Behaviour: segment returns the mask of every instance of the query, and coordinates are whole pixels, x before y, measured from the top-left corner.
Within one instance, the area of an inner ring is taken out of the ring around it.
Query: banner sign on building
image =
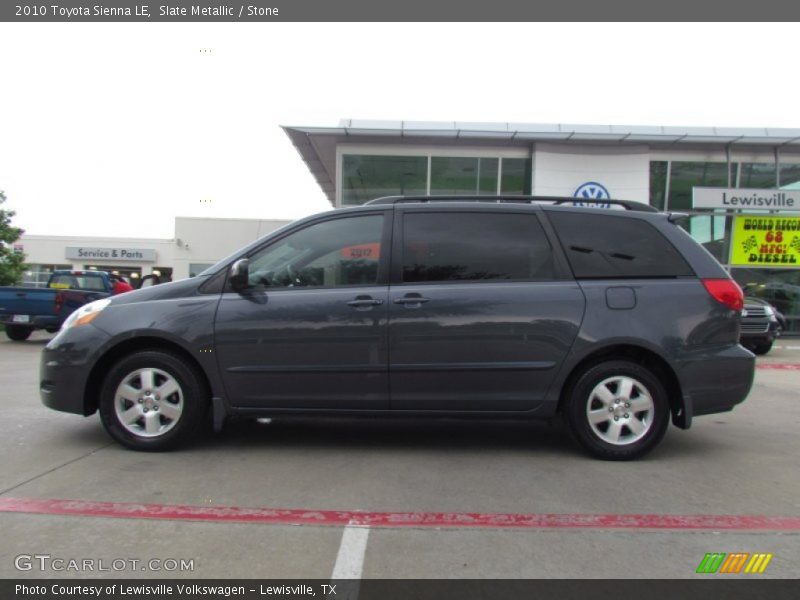
[[[760,216],[741,216],[734,217],[733,232],[731,243],[730,264],[737,266],[766,267],[800,267],[800,217]]]
[[[693,208],[732,209],[751,209],[800,211],[800,190],[781,190],[769,189],[735,188],[693,187]]]
[[[66,247],[65,252],[66,259],[93,261],[91,260],[114,261],[125,261],[154,262],[156,259],[156,251],[152,249],[117,247],[110,248],[88,247]]]

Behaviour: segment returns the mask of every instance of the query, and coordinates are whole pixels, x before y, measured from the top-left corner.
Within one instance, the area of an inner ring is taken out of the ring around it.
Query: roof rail
[[[574,198],[575,197],[554,197],[517,195],[513,196],[493,195],[460,196],[452,195],[443,195],[441,196],[390,196],[378,198],[368,201],[364,205],[392,205],[410,203],[451,202],[515,203],[520,204],[546,203],[554,205],[575,204],[601,204],[606,205],[611,204],[621,206],[627,210],[642,212],[660,212],[656,208],[640,202],[624,200]]]

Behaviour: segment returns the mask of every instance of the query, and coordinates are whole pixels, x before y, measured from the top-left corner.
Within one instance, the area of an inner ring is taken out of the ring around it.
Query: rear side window
[[[651,224],[643,220],[617,217],[599,214],[584,214],[548,211],[548,216],[556,230],[576,278],[641,278],[691,276],[695,274],[673,245]]]
[[[436,213],[405,213],[403,225],[402,279],[404,283],[454,281],[499,280],[553,280],[554,274],[552,250],[536,216],[527,214],[467,213],[448,212]]]

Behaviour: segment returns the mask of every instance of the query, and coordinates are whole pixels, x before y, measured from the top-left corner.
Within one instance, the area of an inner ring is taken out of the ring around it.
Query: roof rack
[[[611,204],[621,206],[627,210],[642,212],[660,212],[656,208],[640,202],[624,200],[598,199],[591,199],[567,197],[523,196],[484,195],[468,196],[443,195],[441,196],[389,196],[374,199],[365,203],[367,205],[392,205],[409,203],[452,202],[514,203],[521,204],[546,203],[554,205],[575,204],[601,204],[606,205]]]

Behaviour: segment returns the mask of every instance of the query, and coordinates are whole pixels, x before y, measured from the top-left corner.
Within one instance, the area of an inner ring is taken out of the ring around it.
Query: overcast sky
[[[797,32],[795,24],[352,24],[4,24],[0,24],[0,184],[17,216],[14,222],[33,234],[100,235],[172,238],[174,216],[294,218],[329,208],[329,204],[279,125],[337,125],[341,118],[416,120],[504,121],[558,123],[800,127],[799,79],[796,72]]]

